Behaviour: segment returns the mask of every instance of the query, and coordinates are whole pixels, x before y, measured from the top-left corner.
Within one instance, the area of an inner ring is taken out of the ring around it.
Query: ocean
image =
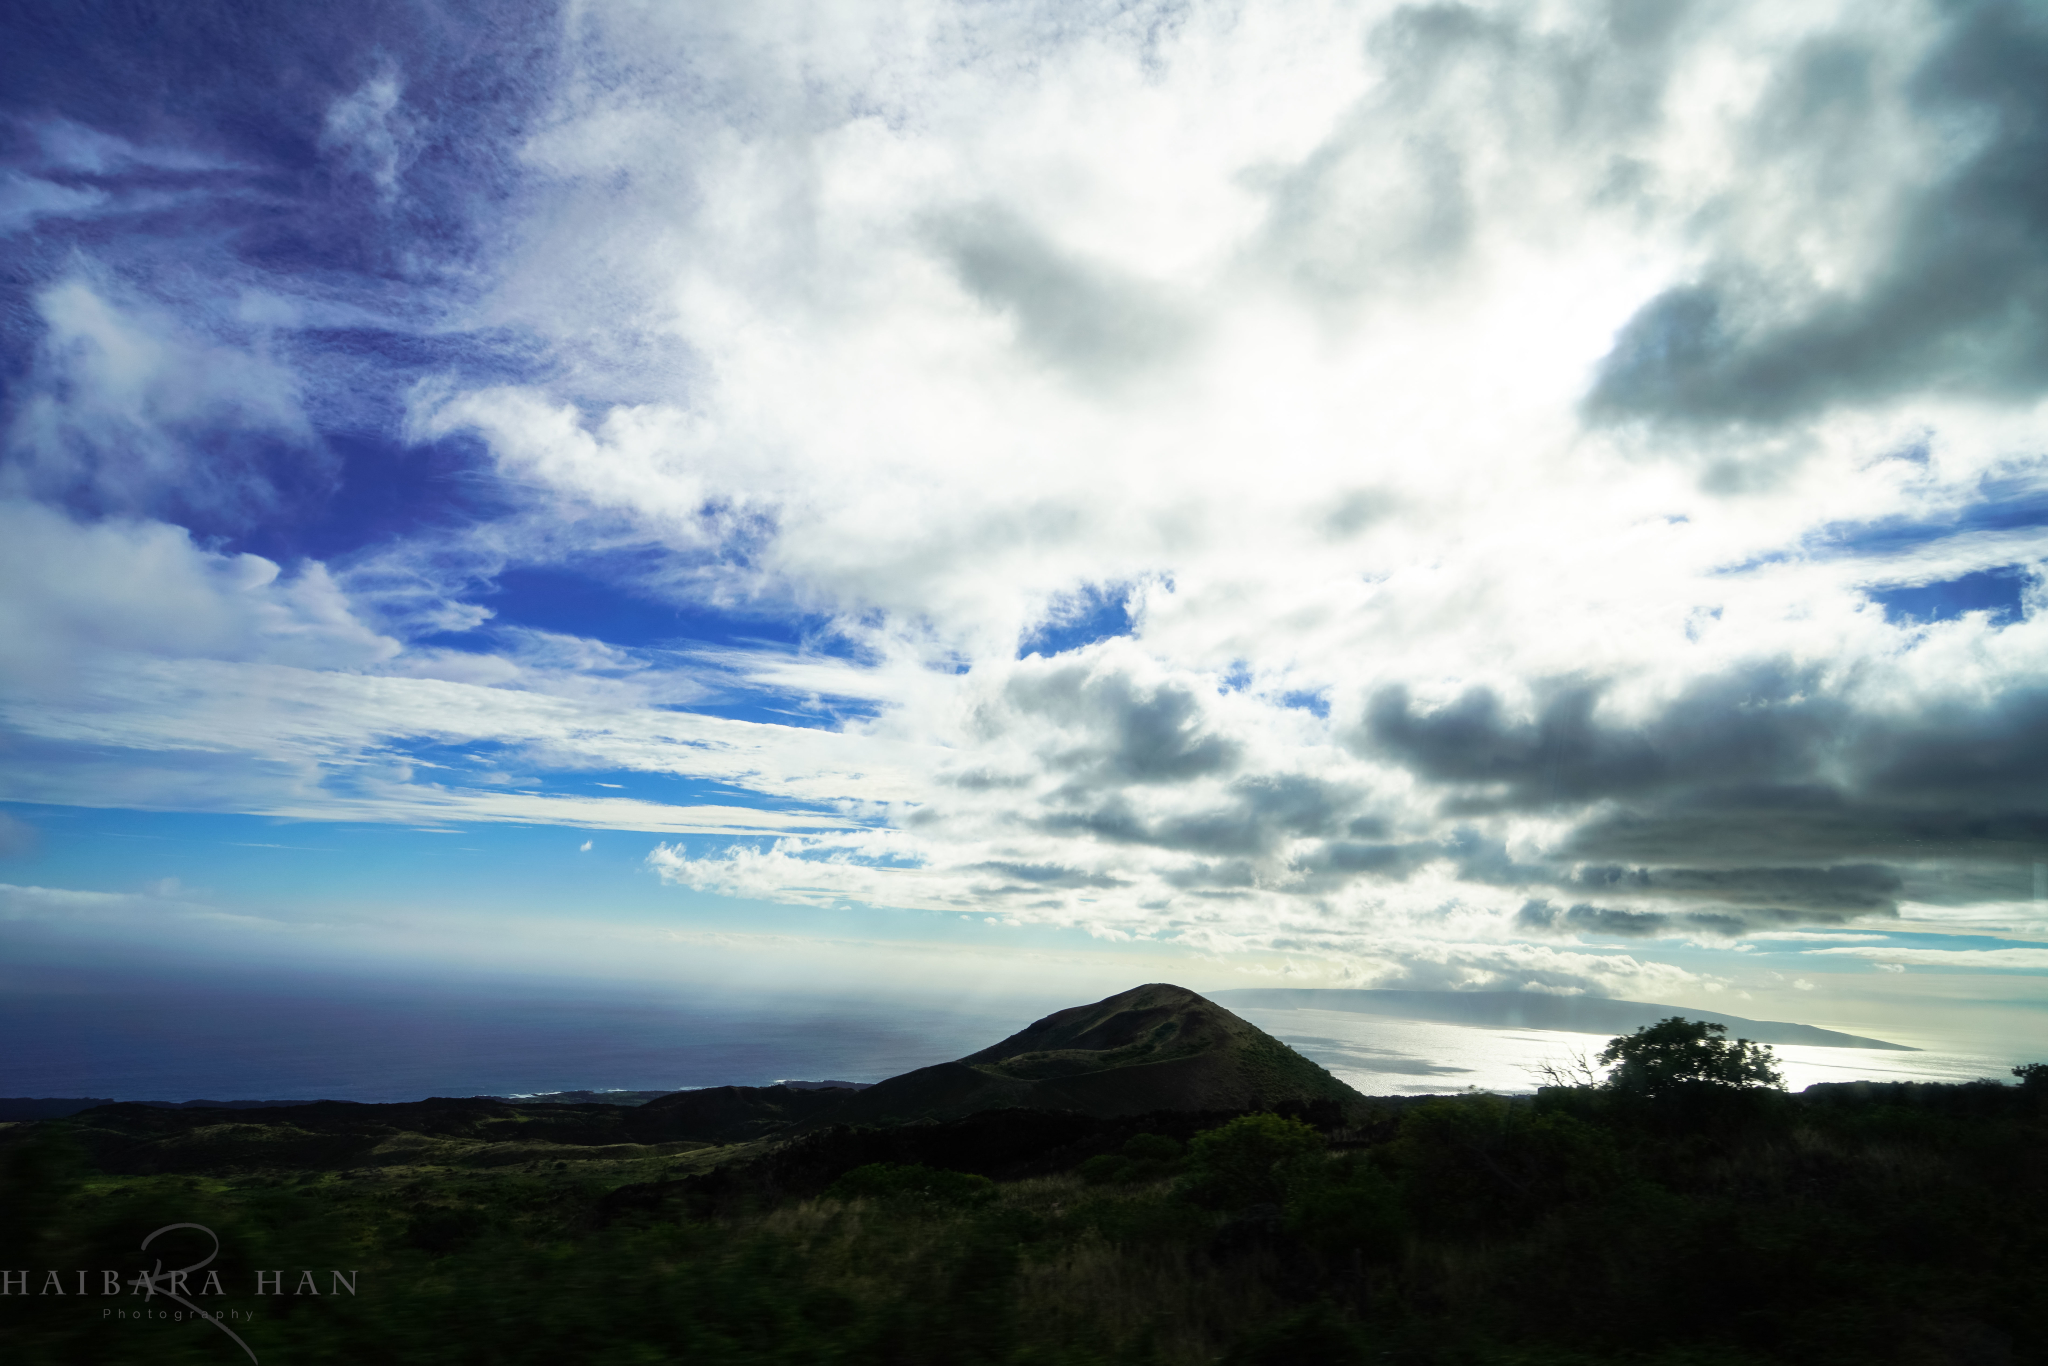
[[[618,988],[555,981],[375,982],[346,979],[270,983],[233,979],[168,985],[55,974],[0,998],[0,1096],[106,1096],[124,1100],[334,1099],[372,1102],[580,1090],[663,1090],[796,1079],[876,1080],[979,1050],[1073,1000],[1062,998],[890,998]],[[1396,1019],[1326,1010],[1244,1009],[1239,1012],[1369,1095],[1532,1090],[1538,1066],[1598,1052],[1605,1036]],[[2005,1078],[2014,1060],[1967,1053],[1780,1046],[1777,1051],[1794,1090],[1814,1081]]]
[[[1339,1011],[1304,1009],[1283,1010],[1233,1007],[1241,1016],[1289,1044],[1368,1095],[1405,1095],[1455,1092],[1470,1089],[1525,1093],[1538,1086],[1537,1070],[1546,1064],[1568,1066],[1575,1057],[1594,1058],[1612,1035],[1514,1028],[1493,1028],[1391,1018]],[[1789,1088],[1795,1091],[1813,1083],[1858,1080],[1966,1081],[1987,1077],[2009,1082],[2009,1068],[2019,1060],[1958,1051],[1897,1051],[1776,1044],[1775,1051]]]

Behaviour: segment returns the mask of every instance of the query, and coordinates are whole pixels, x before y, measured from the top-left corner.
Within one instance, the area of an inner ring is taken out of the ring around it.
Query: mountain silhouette
[[[921,1119],[951,1119],[986,1110],[1010,1108],[1069,1111],[1106,1118],[1168,1110],[1207,1111],[1348,1109],[1365,1098],[1309,1059],[1214,1002],[1177,985],[1153,983],[1049,1015],[1007,1039],[964,1058],[899,1075],[852,1095],[806,1124],[889,1124]]]

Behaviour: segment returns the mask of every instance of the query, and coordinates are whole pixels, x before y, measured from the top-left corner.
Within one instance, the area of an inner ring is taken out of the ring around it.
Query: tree
[[[1599,1056],[1599,1062],[1611,1068],[1603,1086],[1612,1091],[1649,1097],[1685,1090],[1784,1089],[1784,1080],[1772,1048],[1745,1039],[1727,1040],[1725,1024],[1671,1017],[1611,1040]]]

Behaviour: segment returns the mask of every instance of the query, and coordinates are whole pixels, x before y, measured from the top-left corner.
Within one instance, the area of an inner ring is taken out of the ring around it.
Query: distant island
[[[1255,1008],[1327,1010],[1491,1028],[1519,1028],[1615,1035],[1673,1016],[1709,1018],[1727,1025],[1731,1033],[1761,1043],[1920,1052],[1910,1046],[1796,1023],[1751,1020],[1722,1011],[1594,997],[1506,991],[1436,991],[1375,989],[1250,988],[1210,992],[1209,997],[1217,1003]]]

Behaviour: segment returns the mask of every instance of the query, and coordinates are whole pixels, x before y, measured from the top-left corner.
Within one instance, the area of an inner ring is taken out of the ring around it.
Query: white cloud
[[[1557,902],[1556,930],[1691,937],[1890,916],[1926,863],[1996,868],[2038,802],[2036,685],[2048,663],[2039,528],[1939,531],[1995,488],[2042,491],[2040,391],[1959,374],[1941,355],[2005,353],[1987,312],[1927,315],[1916,334],[1884,303],[1932,250],[1924,229],[1998,129],[1935,101],[1924,59],[1966,21],[1912,6],[1723,4],[1634,30],[1609,6],[916,6],[791,16],[763,7],[589,7],[567,33],[562,85],[517,152],[529,173],[468,326],[516,328],[548,362],[541,380],[431,376],[412,391],[411,435],[481,439],[509,514],[366,551],[336,571],[209,555],[159,523],[18,521],[82,578],[43,577],[16,613],[26,656],[67,659],[69,695],[12,703],[9,723],[56,754],[12,779],[36,799],[206,806],[312,819],[513,820],[735,837],[709,852],[655,851],[662,877],[735,897],[964,911],[1366,964],[1373,979],[1661,994],[1697,981],[1636,959],[1507,942],[1529,904]],[[208,343],[79,276],[44,293],[45,385],[15,426],[29,487],[166,488],[185,477],[199,425],[303,435],[292,380],[257,347]],[[492,623],[477,590],[510,566],[595,563],[630,550],[637,594],[822,624],[809,645],[649,649]],[[442,748],[503,747],[523,774],[622,769],[714,780],[771,809],[479,789]],[[327,149],[392,199],[420,135],[388,69],[328,110]],[[1888,622],[1869,590],[2033,565],[2022,621]],[[1129,635],[1048,658],[1015,655],[1084,605]],[[736,696],[836,721],[836,728],[767,725],[676,711]],[[261,472],[229,461],[215,500],[261,501]],[[150,587],[116,603],[93,575],[144,573]],[[132,756],[119,777],[79,765],[92,748]],[[475,650],[388,642],[472,630]]]
[[[1909,513],[1959,495],[1988,464],[2024,447],[2021,429],[1953,401],[1850,412],[1788,432],[1717,436],[1718,454],[1585,429],[1577,406],[1619,324],[1705,258],[1698,211],[1713,203],[1726,250],[1762,251],[1788,216],[1809,220],[1782,267],[1825,271],[1887,239],[1900,205],[1941,168],[1912,138],[1867,149],[1857,213],[1803,189],[1814,139],[1758,148],[1802,47],[1839,22],[1876,47],[1884,117],[1895,118],[1920,21],[1736,11],[1649,64],[1575,7],[1540,23],[1503,9],[1457,40],[1417,16],[1306,5],[1261,18],[1201,10],[1145,42],[1110,20],[1047,34],[1020,8],[977,27],[940,7],[873,23],[841,16],[825,39],[733,13],[593,12],[579,81],[528,153],[562,185],[498,306],[604,370],[623,336],[694,358],[622,405],[532,388],[424,393],[419,431],[482,433],[508,476],[580,515],[624,520],[677,554],[677,593],[838,611],[888,654],[995,659],[1078,586],[1137,582],[1147,648],[1179,665],[1223,673],[1236,661],[1343,706],[1389,678],[1456,687],[1585,672],[1627,680],[1615,701],[1650,707],[1705,671],[1776,656],[1886,669],[1953,680],[1958,652],[2011,678],[2039,663],[2041,635],[1960,624],[1918,659],[1862,601],[1863,583],[2042,553],[2034,531],[1885,568],[1857,559],[1721,574],[1830,520]],[[1139,281],[1188,321],[1163,369],[1104,392],[1101,356],[1132,312],[1119,281]],[[1034,311],[1049,299],[1067,316],[1104,310],[1104,338],[1059,349]],[[1934,429],[1931,476],[1871,459]],[[1567,70],[1593,81],[1583,127],[1560,121]],[[699,71],[723,97],[708,104],[671,99],[675,70]],[[1443,63],[1440,87],[1420,86],[1403,61]],[[839,669],[847,696],[894,685]],[[606,273],[561,294],[561,268]],[[1377,147],[1423,160],[1376,169]]]
[[[84,525],[42,504],[0,498],[0,574],[10,589],[0,600],[0,672],[19,703],[38,693],[44,705],[70,706],[81,671],[129,656],[287,662],[315,668],[360,666],[391,657],[400,645],[365,628],[321,565],[311,562],[288,574],[260,555],[215,553],[197,545],[183,528],[155,521],[112,519]]]
[[[0,499],[0,562],[11,590],[0,603],[0,628],[11,643],[0,662],[14,682],[67,678],[90,658],[129,653],[253,661],[285,661],[314,667],[359,665],[390,657],[400,647],[362,626],[321,565],[310,562],[289,576],[260,556],[220,554],[196,546],[185,529],[159,522],[112,520],[83,525],[46,506]]]
[[[0,491],[82,500],[124,514],[169,508],[241,519],[274,506],[276,495],[266,467],[273,446],[281,444],[317,469],[322,465],[301,400],[299,380],[289,369],[255,348],[215,341],[161,310],[119,298],[117,288],[86,270],[42,289],[35,302],[45,330],[35,369],[6,437],[11,460]]]
[[[335,100],[326,113],[321,139],[322,147],[336,153],[346,166],[370,179],[387,204],[397,196],[399,178],[416,154],[417,131],[401,105],[403,84],[395,68],[385,67],[350,94]]]
[[[0,235],[8,235],[33,227],[38,218],[88,216],[105,204],[109,197],[105,191],[91,187],[68,186],[11,171],[0,173]]]

